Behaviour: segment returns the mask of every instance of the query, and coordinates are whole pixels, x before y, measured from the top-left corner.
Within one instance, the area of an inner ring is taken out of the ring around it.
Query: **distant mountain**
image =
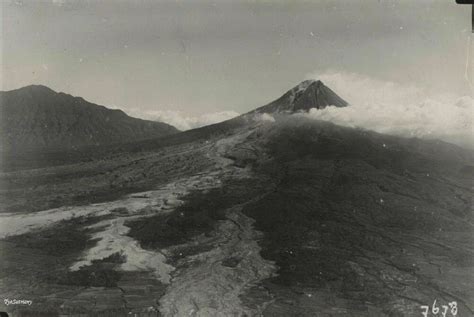
[[[225,121],[194,129],[185,131],[173,137],[173,139],[179,139],[189,141],[193,141],[194,139],[205,138],[219,134],[226,133],[233,129],[246,125],[255,120],[255,114],[262,114],[264,113],[285,115],[300,112],[307,112],[311,109],[323,109],[329,106],[342,107],[349,106],[349,103],[344,100],[319,80],[306,80],[289,90],[279,98],[263,106],[241,115]]]
[[[70,149],[90,145],[106,145],[160,137],[178,132],[173,126],[163,123],[143,120],[130,117],[121,110],[114,110],[88,102],[82,98],[56,92],[47,87],[39,85],[33,85],[10,91],[0,92],[0,109],[1,113],[0,128],[3,151],[21,152],[26,150],[53,149],[57,150]]]
[[[282,96],[276,100],[251,112],[252,113],[292,113],[302,111],[306,112],[313,108],[320,109],[326,108],[327,106],[344,107],[349,104],[326,86],[319,80],[307,80],[302,82],[287,92]]]
[[[165,141],[178,142],[190,142],[199,139],[204,139],[221,134],[230,133],[230,131],[247,125],[255,120],[255,115],[264,113],[282,115],[286,115],[301,112],[307,112],[311,109],[323,109],[329,106],[342,107],[349,106],[349,103],[344,100],[328,87],[320,80],[306,80],[289,90],[279,98],[263,106],[241,115],[225,121],[194,129],[185,131],[170,138]],[[164,144],[163,140],[156,140],[155,144]],[[147,148],[151,146],[151,143],[146,144],[142,143],[143,147]]]

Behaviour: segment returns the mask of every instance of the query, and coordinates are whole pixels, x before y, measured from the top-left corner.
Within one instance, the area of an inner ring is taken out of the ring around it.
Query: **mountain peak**
[[[2,135],[2,150],[13,154],[27,151],[66,150],[82,146],[115,144],[126,142],[131,142],[163,136],[178,132],[175,128],[165,123],[148,121],[130,117],[120,110],[107,108],[87,101],[80,97],[75,97],[65,93],[54,91],[46,86],[38,85],[32,85],[1,93],[0,109],[4,120],[0,120],[0,135]]]
[[[55,91],[48,87],[43,85],[37,84],[32,84],[34,85],[30,85],[4,92],[16,92],[20,93],[22,92],[41,93],[47,93],[51,94],[52,93],[56,93]]]
[[[323,83],[319,80],[309,79],[310,80],[305,80],[300,83],[293,88],[292,90],[302,91],[306,90],[309,86],[314,85],[319,85]]]
[[[348,103],[340,97],[333,91],[325,85],[322,81],[310,79],[312,80],[305,80],[288,91],[278,99],[266,105],[255,110],[258,113],[292,113],[302,111],[306,112],[313,108],[320,109],[326,108],[327,106],[344,107],[348,105]]]

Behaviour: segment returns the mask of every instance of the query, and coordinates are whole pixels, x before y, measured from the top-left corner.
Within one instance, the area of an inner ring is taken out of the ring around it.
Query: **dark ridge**
[[[75,97],[65,93],[55,91],[45,86],[39,85],[33,85],[0,93],[0,109],[2,117],[0,121],[0,130],[2,137],[2,151],[8,154],[23,153],[29,151],[63,151],[91,145],[100,146],[137,141],[165,136],[179,132],[176,128],[164,123],[144,120],[131,117],[121,110],[112,109],[89,102],[80,97]]]
[[[15,93],[13,92],[20,93],[26,93],[24,92],[33,93],[48,93],[52,94],[57,93],[57,92],[50,88],[46,86],[38,84],[38,85],[32,84],[34,85],[30,85],[23,87],[6,91],[1,91],[0,93]]]

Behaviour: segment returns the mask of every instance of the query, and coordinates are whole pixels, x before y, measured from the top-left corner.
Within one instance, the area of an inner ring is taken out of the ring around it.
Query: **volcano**
[[[29,294],[28,299],[42,306],[0,306],[17,315],[65,315],[79,312],[83,315],[206,316],[418,316],[427,307],[445,307],[453,315],[470,316],[474,315],[474,244],[472,233],[474,222],[472,206],[473,152],[442,141],[399,137],[345,127],[292,114],[332,106],[351,106],[320,81],[305,81],[273,102],[239,117],[213,125],[149,140],[65,155],[60,164],[0,173],[0,183],[5,184],[0,193],[0,237],[2,294]],[[273,121],[260,121],[264,113],[271,114]],[[85,153],[91,153],[86,160],[76,160]]]
[[[311,109],[323,109],[329,106],[342,107],[348,106],[348,103],[340,97],[323,83],[321,80],[307,80],[302,82],[276,100],[253,111],[257,113],[284,113],[307,112]]]

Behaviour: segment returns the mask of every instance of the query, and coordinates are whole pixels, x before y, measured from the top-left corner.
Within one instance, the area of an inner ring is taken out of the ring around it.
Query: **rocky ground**
[[[102,160],[2,174],[1,254],[1,295],[5,298],[32,299],[33,305],[0,308],[24,316],[78,315],[121,316],[131,312],[147,316],[421,316],[422,305],[457,303],[459,316],[474,315],[472,190],[473,181],[472,153],[445,143],[403,139],[334,126],[330,124],[293,118],[257,124],[210,137],[207,141],[191,142],[150,151],[117,155]]]

